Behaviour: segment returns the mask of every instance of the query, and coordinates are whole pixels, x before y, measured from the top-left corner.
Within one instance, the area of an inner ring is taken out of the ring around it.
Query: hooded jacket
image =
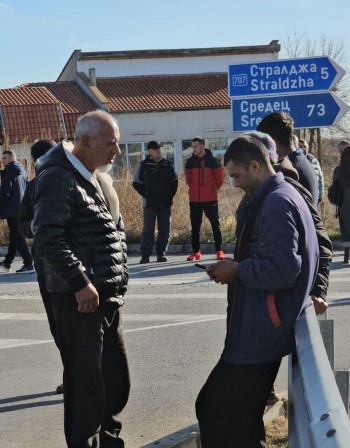
[[[25,191],[28,179],[27,174],[23,166],[17,160],[7,165],[2,173],[1,179],[0,196],[0,218],[15,218],[17,217],[21,201]]]
[[[213,202],[218,200],[218,192],[224,181],[224,171],[218,159],[214,157],[211,151],[205,148],[205,155],[201,158],[193,154],[186,162],[185,169],[186,182],[189,187],[189,198],[190,202]]]
[[[243,217],[244,223],[238,243],[237,257],[238,263],[238,279],[230,288],[233,293],[229,295],[227,329],[223,359],[233,364],[266,362],[276,360],[290,353],[294,347],[294,324],[301,311],[311,305],[310,291],[314,283],[318,265],[319,254],[316,234],[311,214],[305,201],[296,190],[284,180],[281,172],[269,178],[247,201]]]
[[[98,291],[101,300],[121,302],[121,297],[125,294],[128,279],[126,243],[122,219],[119,211],[117,195],[111,185],[112,180],[108,174],[97,175],[98,181],[90,172],[90,179],[86,179],[84,171],[79,168],[79,162],[74,166],[74,157],[60,143],[37,161],[37,176],[34,188],[34,244],[40,257],[44,259],[45,275],[48,291],[53,292],[76,292],[92,282]],[[104,186],[105,182],[110,182],[109,187]]]

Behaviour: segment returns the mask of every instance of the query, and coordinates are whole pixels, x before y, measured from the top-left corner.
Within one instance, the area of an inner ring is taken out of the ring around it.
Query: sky
[[[350,41],[348,27],[350,12],[350,0],[297,0],[291,1],[273,0],[120,0],[0,0],[0,89],[11,88],[27,82],[56,81],[60,73],[74,50],[91,51],[108,51],[222,47],[258,45],[266,45],[277,39],[283,47],[279,57],[284,59],[283,46],[290,37],[303,35],[312,41],[318,40],[323,36],[335,43],[343,45],[350,61]]]

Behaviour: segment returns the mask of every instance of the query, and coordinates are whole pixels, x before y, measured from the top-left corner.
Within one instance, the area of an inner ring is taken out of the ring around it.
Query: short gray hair
[[[84,115],[78,119],[76,126],[75,135],[75,141],[80,141],[84,136],[97,137],[101,129],[101,121],[106,120],[115,123],[118,128],[118,122],[107,112],[100,110],[94,110],[96,111],[89,112]]]

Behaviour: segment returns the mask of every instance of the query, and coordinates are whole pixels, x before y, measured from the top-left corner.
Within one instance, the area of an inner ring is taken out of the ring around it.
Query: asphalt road
[[[129,359],[132,387],[129,402],[123,414],[124,427],[122,433],[127,448],[138,448],[159,438],[196,423],[194,404],[197,394],[222,352],[225,329],[226,287],[209,282],[205,273],[186,261],[184,255],[170,256],[167,264],[154,263],[138,265],[139,258],[130,257],[131,278],[123,313],[125,338]],[[63,448],[65,444],[63,432],[63,411],[62,396],[54,394],[55,387],[62,382],[62,368],[58,351],[52,341],[34,275],[0,274],[0,434],[1,446],[8,448]],[[350,368],[350,352],[348,345],[350,330],[350,266],[341,265],[341,254],[337,253],[333,262],[329,298],[332,306],[327,316],[335,321],[336,368]],[[276,382],[277,391],[287,390],[287,369],[285,360]],[[203,263],[215,261],[206,255]],[[14,268],[21,267],[18,260]]]

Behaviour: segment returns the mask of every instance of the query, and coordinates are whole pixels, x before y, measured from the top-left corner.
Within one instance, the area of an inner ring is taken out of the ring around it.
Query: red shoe
[[[223,251],[221,250],[220,250],[216,252],[216,258],[219,260],[223,260],[225,257],[225,255]]]
[[[194,252],[189,256],[187,257],[187,261],[191,261],[200,260],[201,258],[201,251],[197,251],[199,252]]]

